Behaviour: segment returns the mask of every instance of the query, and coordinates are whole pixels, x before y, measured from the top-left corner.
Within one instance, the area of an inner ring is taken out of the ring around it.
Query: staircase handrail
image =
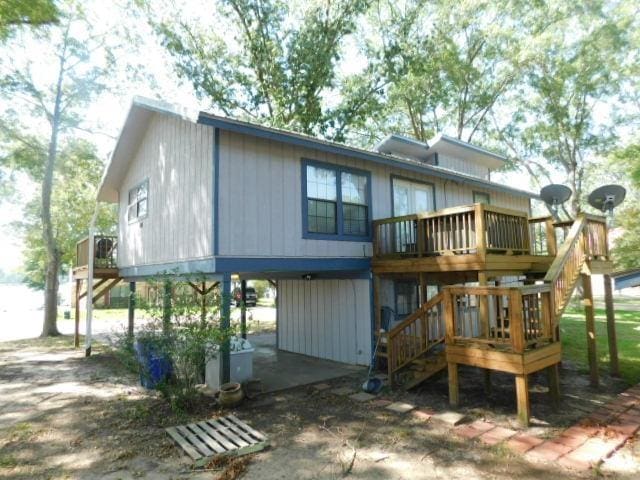
[[[439,292],[439,293],[423,304],[415,311],[393,327],[387,332],[387,335],[390,339],[393,338],[399,334],[408,326],[412,323],[419,319],[421,315],[439,303],[443,301],[444,297],[443,292]]]
[[[544,278],[544,281],[552,283],[558,279],[562,270],[569,259],[576,244],[582,239],[582,235],[584,228],[586,225],[586,216],[581,214],[574,222],[568,234],[566,239],[561,246],[556,257],[549,268]]]

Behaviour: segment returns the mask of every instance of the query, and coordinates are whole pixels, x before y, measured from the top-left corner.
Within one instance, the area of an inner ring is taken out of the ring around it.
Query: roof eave
[[[282,142],[319,150],[340,155],[355,157],[360,159],[432,176],[443,179],[455,181],[495,191],[501,191],[515,195],[538,200],[538,195],[534,193],[509,187],[478,178],[419,162],[407,160],[389,155],[368,151],[299,134],[225,118],[200,111],[197,122],[199,123],[234,132]]]

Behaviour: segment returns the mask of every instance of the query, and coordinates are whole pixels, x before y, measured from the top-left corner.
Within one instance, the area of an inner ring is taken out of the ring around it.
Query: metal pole
[[[88,267],[87,284],[86,307],[86,323],[85,346],[85,356],[88,357],[91,355],[92,338],[92,324],[93,302],[93,288],[95,237],[95,225],[97,214],[98,205],[96,204],[89,228],[88,251]]]

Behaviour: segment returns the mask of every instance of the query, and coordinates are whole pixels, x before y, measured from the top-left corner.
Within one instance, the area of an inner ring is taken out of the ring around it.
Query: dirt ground
[[[211,401],[203,399],[198,411],[186,417],[177,417],[155,393],[138,388],[136,378],[124,370],[112,354],[99,346],[91,358],[83,358],[81,352],[69,348],[70,337],[53,340],[34,340],[0,343],[0,478],[23,479],[217,479],[221,471],[189,472],[190,464],[164,433],[165,427],[220,414]],[[234,414],[269,435],[273,447],[247,458],[247,470],[242,479],[340,479],[348,470],[348,478],[366,479],[507,478],[532,479],[581,478],[552,465],[532,465],[502,447],[489,448],[455,438],[449,429],[432,421],[425,423],[408,414],[403,416],[306,386],[246,401]],[[623,384],[605,377],[601,389],[590,390],[586,376],[565,363],[561,372],[563,399],[561,409],[553,412],[547,400],[544,376],[534,378],[531,401],[535,419],[530,431],[541,436],[552,436],[625,388]],[[514,388],[510,376],[493,375],[491,395],[485,395],[482,372],[463,368],[461,372],[461,410],[472,418],[484,418],[515,429]],[[640,478],[640,441],[623,447],[605,466],[581,477]],[[399,398],[433,410],[446,410],[447,388],[445,375],[410,393],[382,392],[386,398]],[[356,389],[363,378],[347,377],[330,382],[332,387],[347,386]]]

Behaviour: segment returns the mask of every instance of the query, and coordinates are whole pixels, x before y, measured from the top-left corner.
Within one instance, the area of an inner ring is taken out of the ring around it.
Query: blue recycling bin
[[[167,352],[162,351],[155,344],[137,340],[134,346],[136,357],[141,368],[140,377],[140,381],[142,386],[149,389],[155,389],[161,383],[167,381],[171,377],[173,369],[171,359]]]

